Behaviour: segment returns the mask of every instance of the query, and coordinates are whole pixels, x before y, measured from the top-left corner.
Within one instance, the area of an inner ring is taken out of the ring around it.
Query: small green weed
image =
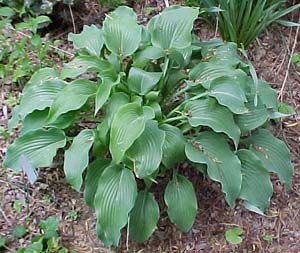
[[[230,229],[225,232],[225,238],[229,243],[234,244],[238,244],[242,243],[243,239],[241,236],[244,232],[240,227],[235,227],[237,228]]]

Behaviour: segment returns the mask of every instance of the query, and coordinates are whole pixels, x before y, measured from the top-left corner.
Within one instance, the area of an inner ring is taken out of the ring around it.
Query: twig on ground
[[[78,33],[76,31],[76,27],[74,18],[72,9],[70,4],[68,5],[71,17],[73,28],[74,33]]]
[[[8,225],[11,226],[12,224],[8,218],[7,217],[2,208],[0,206],[0,214],[1,214]]]
[[[281,103],[283,100],[283,93],[288,79],[290,67],[292,62],[292,57],[295,51],[297,44],[297,40],[299,33],[299,26],[297,26],[296,31],[295,38],[294,36],[294,41],[290,55],[286,71],[283,83],[279,93],[278,99],[280,99]],[[300,23],[300,19],[299,17],[299,21]]]

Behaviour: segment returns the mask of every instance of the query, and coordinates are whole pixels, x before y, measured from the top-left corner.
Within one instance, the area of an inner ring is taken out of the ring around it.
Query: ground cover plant
[[[240,46],[245,47],[245,48],[259,36],[261,32],[265,30],[267,26],[274,22],[287,26],[297,26],[299,24],[283,20],[280,19],[291,12],[300,8],[300,3],[287,8],[286,5],[287,0],[265,0],[261,1],[255,0],[233,0],[229,1],[225,0],[202,0],[201,2],[206,8],[218,7],[223,11],[211,13],[216,21],[224,40],[235,42]]]
[[[276,172],[285,187],[289,190],[293,171],[288,150],[283,141],[274,137],[267,127],[270,120],[286,116],[278,111],[277,93],[265,81],[257,79],[250,64],[243,62],[234,43],[202,42],[191,35],[193,24],[199,13],[198,8],[172,6],[150,20],[147,26],[138,25],[135,13],[129,8],[123,6],[108,14],[101,30],[94,25],[84,27],[82,34],[70,34],[69,39],[78,50],[78,55],[59,72],[51,68],[44,68],[35,73],[24,88],[20,103],[14,110],[9,126],[11,131],[20,121],[22,126],[20,136],[8,148],[4,165],[16,171],[29,167],[36,168],[49,166],[59,149],[64,149],[64,169],[67,180],[79,192],[84,185],[84,196],[87,204],[95,208],[97,219],[97,235],[107,246],[118,245],[122,228],[127,227],[130,238],[139,241],[147,240],[155,230],[159,215],[159,206],[150,188],[162,177],[172,177],[163,193],[170,220],[183,231],[187,231],[192,227],[197,211],[198,203],[192,183],[176,169],[176,164],[187,161],[200,173],[207,174],[211,179],[220,183],[228,204],[234,208],[236,199],[242,199],[245,207],[261,214],[267,209],[272,193],[272,186],[268,172]]]

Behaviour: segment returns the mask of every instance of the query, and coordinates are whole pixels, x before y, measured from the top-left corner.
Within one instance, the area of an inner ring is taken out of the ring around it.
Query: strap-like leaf
[[[73,42],[75,48],[78,49],[86,49],[91,55],[100,56],[101,50],[103,46],[104,42],[102,31],[94,25],[89,26],[85,25],[84,24],[83,30],[80,34],[76,34],[70,33],[68,36],[68,40]]]
[[[64,147],[66,143],[66,138],[64,132],[60,130],[56,129],[43,130],[38,130],[29,132],[15,140],[13,144],[9,145],[4,163],[4,166],[12,169],[15,171],[21,170],[21,167],[19,163],[19,158],[21,155],[25,155],[34,169],[35,168],[49,166],[52,162],[54,156],[56,155],[57,149]]]
[[[188,179],[181,175],[175,174],[172,179],[168,184],[165,191],[164,196],[165,203],[168,207],[168,215],[171,221],[178,227],[183,231],[186,232],[191,229],[195,219],[198,207],[197,202],[196,196],[193,185]]]
[[[226,200],[231,207],[233,207],[235,200],[239,195],[241,187],[242,179],[241,168],[241,164],[238,158],[231,150],[225,139],[221,134],[217,134],[213,132],[201,132],[197,137],[197,138],[188,143],[185,150],[187,158],[192,162],[196,163],[205,164],[207,165],[207,169],[208,175],[211,179],[221,183],[222,185],[222,190],[226,195]]]
[[[146,124],[145,128],[143,132],[140,137],[136,139],[132,146],[131,146],[127,152],[127,155],[134,164],[134,169],[136,176],[140,178],[144,178],[151,175],[155,170],[157,170],[161,162],[163,153],[162,154],[162,149],[165,138],[165,132],[158,128],[157,122],[153,120],[149,120]]]
[[[146,191],[140,191],[137,196],[135,204],[130,214],[129,231],[130,238],[137,241],[142,242],[148,239],[154,231],[156,227],[159,217],[159,208],[158,204],[155,199],[153,194]]]
[[[128,7],[124,6],[120,6],[114,11],[108,14],[103,24],[103,33],[106,47],[113,53],[121,58],[131,55],[137,50],[141,41],[142,29],[137,23],[137,19],[136,15],[133,10]]]
[[[108,167],[110,163],[110,161],[102,158],[99,158],[95,160],[88,166],[87,170],[87,174],[85,178],[84,197],[85,201],[90,207],[94,207],[94,200],[95,196],[98,186],[98,182],[102,174],[106,167]]]
[[[160,47],[164,49],[176,48],[180,49],[185,48],[191,45],[192,39],[191,33],[193,26],[194,22],[198,16],[199,12],[197,8],[183,7],[177,6],[173,6],[166,9],[160,14],[153,19],[148,27],[151,34],[151,38],[152,44],[156,47]]]
[[[119,109],[114,118],[112,122],[110,136],[110,146],[109,148],[112,155],[113,161],[116,163],[120,163],[123,158],[125,153],[139,136],[141,135],[144,130],[146,122],[150,119],[154,117],[154,110],[148,107],[143,107],[140,105],[135,103],[131,103],[123,106]]]
[[[135,92],[140,95],[146,95],[159,81],[163,73],[159,72],[147,72],[143,70],[138,68],[132,67],[129,72],[128,81],[128,87],[134,92]]]
[[[164,124],[159,127],[164,131],[166,135],[165,140],[163,146],[163,154],[162,163],[168,168],[170,168],[176,164],[176,163],[181,162],[185,159],[185,144],[186,142],[184,137],[182,133],[178,128],[168,124]]]
[[[272,195],[273,190],[268,171],[263,165],[261,161],[258,156],[257,157],[253,151],[243,149],[238,151],[237,154],[241,162],[242,166],[242,184],[241,188],[240,197],[263,212],[269,205],[270,199]]]
[[[73,140],[72,144],[68,150],[65,153],[64,170],[67,180],[75,190],[79,191],[81,187],[82,183],[82,174],[88,165],[89,161],[89,151],[93,144],[94,140],[94,131],[89,129],[85,129],[80,132]]]
[[[240,135],[240,131],[239,127],[235,124],[232,113],[225,107],[221,106],[212,98],[206,99],[201,99],[188,102],[185,107],[185,111],[188,116],[188,120],[191,126],[194,127],[203,126],[207,126],[211,128],[216,132],[222,132],[229,136],[233,140],[236,147],[238,146]]]
[[[97,87],[95,83],[84,79],[80,79],[74,81],[70,83],[62,90],[58,93],[56,98],[51,106],[49,113],[47,122],[50,123],[54,122],[59,116],[70,111],[78,110],[87,102],[88,98],[96,93]]]
[[[120,231],[128,222],[128,214],[134,206],[137,194],[137,186],[132,172],[125,168],[119,165],[112,165],[107,167],[98,181],[98,186],[95,198],[94,205],[96,212],[98,226],[97,230],[99,238],[104,240],[108,246],[113,245],[118,245],[121,234]]]
[[[249,145],[251,150],[259,157],[263,164],[265,168],[269,171],[277,173],[281,181],[284,183],[287,190],[290,189],[291,180],[293,173],[293,167],[290,160],[290,153],[285,143],[282,141],[274,137],[268,130],[264,129],[259,129],[257,132],[242,142],[244,142]]]

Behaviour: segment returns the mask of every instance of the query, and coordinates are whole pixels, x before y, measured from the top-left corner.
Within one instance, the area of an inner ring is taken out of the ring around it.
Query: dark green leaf
[[[119,165],[112,165],[107,167],[98,181],[98,188],[95,197],[94,206],[96,211],[97,221],[97,229],[98,235],[101,240],[103,239],[107,246],[118,245],[121,234],[120,231],[127,223],[129,213],[134,206],[137,194],[137,186],[132,172],[125,168]]]
[[[146,191],[140,191],[137,196],[135,204],[130,214],[129,231],[130,238],[137,241],[142,242],[148,239],[154,231],[156,227],[159,217],[159,208],[158,204],[155,199],[153,194]]]
[[[80,132],[73,140],[71,147],[65,152],[64,171],[68,181],[75,190],[79,191],[81,187],[82,183],[82,174],[88,165],[89,161],[89,151],[93,144],[94,140],[94,131],[89,129],[85,129]]]
[[[226,194],[226,199],[229,205],[233,207],[236,199],[239,195],[241,187],[242,181],[241,167],[241,163],[236,155],[231,151],[229,146],[225,139],[222,135],[211,132],[201,132],[197,137],[197,138],[188,143],[187,143],[185,151],[187,157],[191,162],[203,164],[207,164],[207,169],[208,175],[211,179],[221,183],[222,187],[222,191]]]
[[[178,227],[183,231],[186,232],[190,230],[194,222],[196,215],[198,206],[197,205],[197,201],[195,192],[192,183],[187,179],[183,176],[174,173],[173,179],[169,182],[167,186],[164,194],[164,198],[165,202],[168,207],[168,215],[171,221]]]

